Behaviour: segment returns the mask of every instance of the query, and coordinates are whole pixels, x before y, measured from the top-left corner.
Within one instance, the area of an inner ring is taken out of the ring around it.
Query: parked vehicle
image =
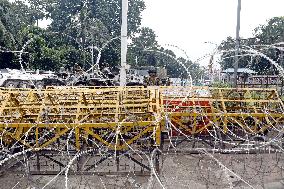
[[[14,88],[42,88],[48,84],[55,84],[55,83],[59,84],[63,84],[53,72],[45,72],[41,74],[40,74],[38,70],[37,72],[25,71],[15,69],[11,69],[5,68],[7,69],[1,69],[0,72],[0,85],[1,87]]]
[[[87,72],[74,73],[62,71],[58,73],[53,72],[49,71],[26,71],[6,68],[0,70],[0,87],[13,88],[44,88],[47,86],[112,86],[117,84],[113,79],[115,77],[111,73],[106,71],[102,72],[86,73]]]

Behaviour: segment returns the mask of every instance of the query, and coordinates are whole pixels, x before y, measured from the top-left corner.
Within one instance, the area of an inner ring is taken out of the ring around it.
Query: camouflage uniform
[[[150,77],[146,77],[144,81],[144,85],[149,86],[157,86],[161,85],[161,82],[159,78],[158,77],[154,77],[148,76]]]

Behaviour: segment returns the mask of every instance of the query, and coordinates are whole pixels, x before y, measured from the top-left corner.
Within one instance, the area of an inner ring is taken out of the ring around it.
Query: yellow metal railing
[[[114,150],[124,150],[143,138],[148,138],[151,145],[161,145],[161,132],[168,130],[164,122],[169,121],[174,129],[187,135],[205,134],[214,127],[222,128],[224,134],[233,127],[239,127],[248,132],[258,134],[282,122],[284,106],[275,89],[241,89],[197,87],[170,87],[107,87],[103,88],[91,87],[50,87],[45,90],[27,89],[10,89],[0,88],[0,133],[5,144],[10,145],[16,142],[23,144],[29,148],[40,149],[55,146],[60,140],[71,140],[78,151],[84,145],[94,146],[98,143]]]

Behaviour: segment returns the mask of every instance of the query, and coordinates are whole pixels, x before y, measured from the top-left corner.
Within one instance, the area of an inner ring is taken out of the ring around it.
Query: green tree
[[[2,0],[1,18],[0,27],[0,42],[2,47],[16,50],[20,50],[25,44],[29,43],[24,50],[25,52],[22,57],[24,62],[28,68],[34,69],[57,70],[60,66],[71,67],[77,62],[86,68],[91,64],[91,56],[89,48],[92,45],[100,48],[112,39],[120,36],[121,14],[121,0],[28,0],[27,4],[22,1],[18,0],[12,3],[6,0]],[[178,60],[174,52],[168,49],[161,47],[158,43],[156,34],[152,29],[145,27],[140,27],[141,23],[141,13],[145,8],[144,0],[129,0],[128,29],[129,37],[132,42],[129,49],[128,62],[134,66],[137,62],[139,66],[152,66],[167,67],[170,77],[186,77],[183,72],[184,68],[177,62],[183,62],[186,66],[190,66],[194,69],[199,69],[197,65],[191,63],[190,61],[182,59]],[[118,66],[120,62],[120,38],[109,43],[107,47],[102,50],[101,65],[107,65],[113,67]],[[0,65],[1,68],[6,67],[19,67],[18,60],[13,54],[6,53],[4,57],[0,56],[6,63]],[[38,22],[45,17],[52,21],[50,26],[46,29],[38,28]]]
[[[30,21],[31,23],[35,23],[37,27],[38,26],[39,22],[39,21],[43,19],[46,15],[45,10],[46,5],[46,1],[42,0],[27,0],[28,4],[30,5],[29,8],[29,13]]]
[[[21,36],[19,35],[19,31],[23,28],[29,25],[28,12],[28,6],[23,3],[20,1],[16,1],[12,3],[6,0],[1,0],[0,3],[0,43],[1,49],[7,51],[18,50],[19,48],[22,44],[21,40]],[[13,53],[9,52],[1,52],[0,55],[0,68],[10,67],[11,68],[19,68],[20,65],[16,62],[15,58],[18,56]]]
[[[258,45],[274,45],[276,44],[284,41],[284,16],[280,17],[276,17],[269,19],[267,23],[263,25],[261,25],[255,29],[255,44]],[[283,55],[283,49],[282,51],[276,48],[264,48],[260,47],[263,53],[265,54],[278,63],[283,67],[284,66]],[[263,58],[259,61],[260,65],[258,65],[259,68],[265,70],[270,73],[278,73],[278,70],[275,69],[268,60],[267,60]]]
[[[24,57],[24,62],[28,63],[30,69],[37,69],[52,70],[56,71],[61,67],[72,67],[76,63],[82,64],[83,56],[78,45],[73,41],[68,38],[68,36],[61,35],[61,36],[56,33],[51,32],[47,32],[46,30],[33,26],[26,29],[22,31],[22,35],[27,37],[22,40],[27,41],[33,39],[24,51],[28,53]],[[86,58],[90,60],[89,54]]]
[[[114,37],[120,36],[121,12],[121,0],[111,0],[107,1],[103,0],[49,0],[53,2],[45,9],[50,12],[47,14],[52,21],[49,31],[64,33],[76,38],[81,44],[82,48],[86,48],[92,44],[98,47],[100,47],[107,41]],[[145,8],[144,0],[129,0],[128,28],[129,36],[133,36],[141,24],[141,13]],[[118,64],[120,55],[120,42],[115,41],[107,48],[115,48],[111,50],[105,50],[100,61],[108,63]],[[109,53],[117,53],[112,55],[104,53],[107,51]]]
[[[281,42],[283,42],[284,38],[284,17],[276,17],[269,19],[267,23],[263,25],[258,26],[254,31],[254,37],[247,39],[241,39],[241,47],[249,46],[254,49],[263,53],[282,66],[284,66],[283,56],[283,52],[276,48],[270,47],[268,46]],[[278,72],[272,64],[268,60],[263,57],[259,56],[249,56],[247,52],[241,50],[239,62],[239,67],[244,68],[244,67],[252,69],[256,71],[260,74],[277,74]],[[223,41],[219,47],[219,50],[223,50],[222,57],[222,61],[220,62],[222,69],[232,68],[234,63],[234,53],[235,41],[232,37],[228,37],[227,39]]]
[[[255,31],[255,35],[256,41],[258,44],[273,44],[277,43],[282,42],[284,41],[284,16],[280,17],[276,17],[269,19],[267,23],[263,25],[258,26],[254,31]]]
[[[157,52],[155,52],[159,47],[156,37],[157,37],[154,31],[151,29],[147,27],[143,27],[139,29],[136,35],[136,36],[132,38],[132,42],[130,45],[128,58],[128,62],[133,65],[140,66],[157,66]]]

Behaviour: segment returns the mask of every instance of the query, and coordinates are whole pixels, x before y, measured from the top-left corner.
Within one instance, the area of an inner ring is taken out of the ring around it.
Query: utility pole
[[[120,86],[125,86],[126,84],[126,67],[127,49],[127,23],[128,5],[128,0],[122,0],[122,16],[121,33],[121,61],[120,78]]]
[[[92,43],[91,50],[92,58],[91,56],[92,65],[92,73],[94,76],[94,46]]]
[[[239,54],[240,48],[240,21],[241,5],[241,0],[238,0],[237,15],[237,19],[236,36],[235,52],[234,61],[234,87],[238,88],[237,87],[237,77],[238,65],[239,57],[238,57],[240,53]]]

